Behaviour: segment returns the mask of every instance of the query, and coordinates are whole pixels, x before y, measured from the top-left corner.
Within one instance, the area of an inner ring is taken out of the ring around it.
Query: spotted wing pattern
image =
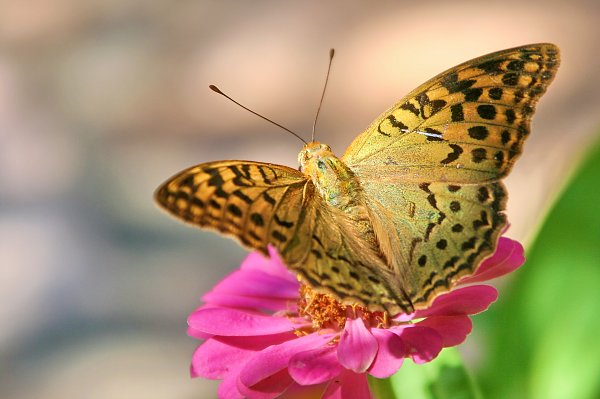
[[[399,284],[403,285],[417,308],[426,307],[438,293],[449,290],[461,276],[472,274],[481,261],[493,252],[506,220],[502,212],[505,208],[506,190],[499,180],[507,175],[521,152],[523,144],[529,133],[530,121],[537,102],[554,77],[559,64],[558,48],[551,44],[535,44],[493,53],[464,63],[439,75],[420,86],[382,115],[352,143],[342,158],[359,178],[374,220],[379,220],[379,236],[391,236],[394,243],[386,254],[400,272]]]
[[[530,121],[537,102],[553,79],[559,64],[558,48],[551,44],[535,44],[489,54],[464,63],[437,76],[420,86],[383,114],[364,132],[356,138],[344,154],[343,159],[347,164],[359,168],[375,167],[382,173],[419,181],[426,177],[439,181],[469,182],[478,181],[495,181],[507,175],[516,159],[521,153],[523,143],[530,131]]]
[[[304,175],[291,168],[254,162],[221,161],[202,164],[187,169],[172,177],[156,191],[155,198],[160,205],[176,217],[197,226],[215,229],[222,233],[235,236],[246,246],[257,249],[266,254],[269,242],[278,245],[286,243],[297,233],[297,220],[303,209],[303,190],[308,181]]]
[[[398,289],[390,284],[394,279],[372,247],[357,238],[357,232],[342,212],[325,204],[312,183],[304,174],[285,166],[245,161],[222,161],[201,164],[182,171],[165,182],[155,193],[156,200],[167,211],[180,219],[199,227],[215,229],[222,233],[236,237],[244,245],[267,254],[267,244],[275,246],[288,267],[300,274],[302,280],[319,292],[333,295],[342,302],[350,304],[358,302],[365,304],[374,302],[391,310],[410,309],[410,304]]]

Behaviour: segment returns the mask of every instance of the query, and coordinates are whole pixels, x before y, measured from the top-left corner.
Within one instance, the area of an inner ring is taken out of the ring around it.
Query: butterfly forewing
[[[296,170],[287,167],[255,162],[229,161],[222,161],[203,164],[185,170],[170,179],[157,190],[155,196],[157,201],[161,206],[180,219],[198,226],[212,228],[224,233],[235,236],[246,246],[257,249],[266,254],[269,242],[280,248],[297,234],[297,219],[303,208],[303,194],[304,186],[309,183],[305,176]]]
[[[551,44],[535,44],[490,54],[464,63],[439,75],[420,86],[382,115],[350,145],[342,159],[354,169],[379,169],[379,174],[404,174],[405,178],[420,181],[424,176],[434,180],[461,182],[492,181],[506,176],[522,149],[522,145],[529,132],[529,124],[537,102],[552,80],[559,65],[558,48]]]

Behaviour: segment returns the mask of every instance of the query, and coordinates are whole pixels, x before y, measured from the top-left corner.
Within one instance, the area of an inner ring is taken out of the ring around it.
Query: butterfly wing
[[[155,196],[157,202],[171,214],[184,221],[203,228],[211,228],[236,238],[245,246],[267,254],[267,244],[275,246],[288,267],[297,272],[303,281],[318,292],[330,294],[343,302],[369,304],[373,302],[397,312],[400,305],[409,310],[410,304],[396,288],[386,286],[387,282],[394,281],[373,248],[368,247],[366,243],[356,239],[357,232],[343,213],[325,204],[312,183],[305,175],[296,170],[281,165],[244,161],[222,161],[202,164],[187,169],[174,176],[157,189]]]
[[[537,102],[552,80],[559,65],[558,48],[551,44],[535,44],[489,54],[459,65],[435,77],[414,90],[373,122],[362,134],[357,137],[345,152],[343,159],[348,165],[391,169],[395,175],[401,174],[418,180],[435,175],[437,179],[458,182],[471,182],[475,178],[479,181],[494,181],[507,175],[522,149],[523,143],[529,133],[529,124]]]
[[[293,169],[282,166],[255,162],[221,161],[202,164],[187,169],[174,176],[157,189],[155,196],[156,201],[171,214],[184,221],[200,227],[215,229],[222,233],[236,237],[244,245],[267,254],[267,244],[272,243],[279,247],[289,242],[299,228],[296,221],[301,214],[304,200],[303,193],[304,188],[308,183],[304,175]]]
[[[529,124],[537,102],[552,80],[559,65],[558,48],[551,44],[535,44],[493,53],[464,63],[435,77],[419,87],[379,117],[368,129],[355,139],[342,158],[360,179],[383,250],[401,274],[400,282],[417,308],[426,307],[439,292],[447,291],[461,276],[471,274],[481,261],[494,251],[498,238],[506,223],[504,214],[506,191],[499,180],[508,174],[521,151],[524,142],[529,133]]]
[[[391,242],[383,250],[400,274],[399,283],[416,309],[427,307],[436,295],[449,290],[463,276],[472,274],[479,263],[494,251],[497,241],[506,223],[506,217],[502,212],[506,203],[506,192],[501,182],[458,185],[438,182],[416,184],[387,179],[376,183],[364,184],[365,193],[368,198],[367,203],[372,210],[371,218],[376,226],[375,233],[381,242],[387,240]]]

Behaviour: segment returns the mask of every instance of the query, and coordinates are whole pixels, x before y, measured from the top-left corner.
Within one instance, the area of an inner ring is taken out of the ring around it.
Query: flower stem
[[[372,396],[376,399],[391,399],[396,398],[392,384],[391,379],[392,378],[380,379],[369,376],[369,385],[374,395]]]

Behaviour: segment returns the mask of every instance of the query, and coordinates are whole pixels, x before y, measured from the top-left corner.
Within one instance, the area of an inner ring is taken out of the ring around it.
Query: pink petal
[[[323,383],[337,376],[341,372],[342,368],[337,359],[336,347],[331,344],[326,346],[298,353],[290,359],[288,370],[293,379],[301,385],[310,385]]]
[[[212,289],[210,293],[230,294],[234,294],[242,296],[254,296],[272,298],[280,298],[294,300],[298,299],[299,281],[290,281],[279,276],[275,276],[261,270],[253,269],[242,269],[232,273],[220,282]],[[206,298],[202,298],[207,302]]]
[[[192,359],[192,363],[190,369],[190,373],[192,377],[202,377],[212,379],[221,379],[234,370],[241,363],[245,363],[248,357],[252,355],[254,351],[232,347],[214,339],[209,339],[197,348],[194,353]]]
[[[371,332],[378,342],[378,349],[377,354],[369,370],[369,374],[378,378],[386,378],[397,372],[401,366],[405,357],[408,353],[408,349],[400,337],[389,330],[373,328]]]
[[[275,334],[294,330],[294,326],[292,322],[286,318],[247,312],[235,309],[221,308],[209,308],[196,311],[189,316],[188,323],[190,327],[208,334],[227,336],[247,336]]]
[[[283,299],[264,297],[257,297],[243,296],[232,294],[213,292],[209,292],[202,298],[205,302],[224,307],[259,309],[263,309],[272,311],[287,310],[296,308],[297,299]]]
[[[372,363],[376,355],[378,347],[377,341],[373,335],[366,328],[361,318],[353,319],[348,318],[341,336],[338,348],[338,358],[340,363],[345,367],[358,373],[362,373],[366,371]]]
[[[493,255],[482,263],[474,275],[461,279],[459,284],[467,284],[486,281],[512,272],[521,266],[525,262],[523,246],[518,242],[505,237],[501,237],[498,243],[497,249]]]
[[[270,257],[264,257],[261,253],[256,251],[249,254],[240,266],[241,270],[257,269],[267,273],[298,284],[296,276],[288,270],[278,254],[276,249],[269,244],[268,249]]]
[[[324,399],[368,399],[372,398],[371,392],[370,392],[367,379],[366,374],[357,374],[349,370],[343,370],[339,377],[331,381],[322,397]]]
[[[462,315],[464,316],[432,316],[416,324],[419,326],[428,327],[435,330],[442,337],[443,347],[449,347],[461,344],[472,330],[472,323],[470,317]]]
[[[291,386],[294,382],[288,373],[286,369],[278,371],[271,375],[267,376],[262,380],[250,387],[246,386],[238,379],[237,389],[246,397],[254,399],[270,399],[278,397]]]
[[[491,303],[497,299],[498,294],[495,288],[485,285],[463,287],[441,295],[437,297],[429,308],[422,310],[416,311],[414,318],[422,318],[435,315],[436,316],[467,315],[475,314],[483,311],[487,309]]]
[[[326,384],[322,384],[306,386],[299,385],[298,383],[293,383],[285,392],[282,398],[289,399],[303,399],[312,398],[314,399],[321,398],[322,394],[326,388]]]
[[[420,364],[428,362],[434,359],[439,353],[443,347],[443,341],[441,336],[434,330],[429,328],[413,325],[404,328],[399,331],[399,335],[409,349],[409,355],[415,363]],[[390,331],[396,333],[395,329]]]
[[[221,379],[243,366],[248,358],[258,351],[262,350],[269,346],[279,344],[296,338],[295,334],[290,333],[251,337],[221,337],[209,339],[199,346],[194,353],[192,360],[191,371],[192,377],[200,376],[213,379]]]
[[[290,359],[297,353],[324,346],[332,339],[333,334],[310,334],[276,345],[271,346],[257,353],[250,358],[240,373],[240,378],[238,384],[238,388],[243,393],[244,389],[254,389],[254,386],[265,380],[271,381],[270,377],[284,371],[287,376],[287,369]],[[266,391],[266,387],[261,388]]]
[[[187,335],[194,338],[201,339],[208,339],[214,336],[213,334],[208,334],[201,331],[188,326],[187,331]]]
[[[231,374],[224,378],[222,382],[219,385],[217,393],[219,399],[243,399],[246,397],[238,390],[237,386],[238,374]]]

